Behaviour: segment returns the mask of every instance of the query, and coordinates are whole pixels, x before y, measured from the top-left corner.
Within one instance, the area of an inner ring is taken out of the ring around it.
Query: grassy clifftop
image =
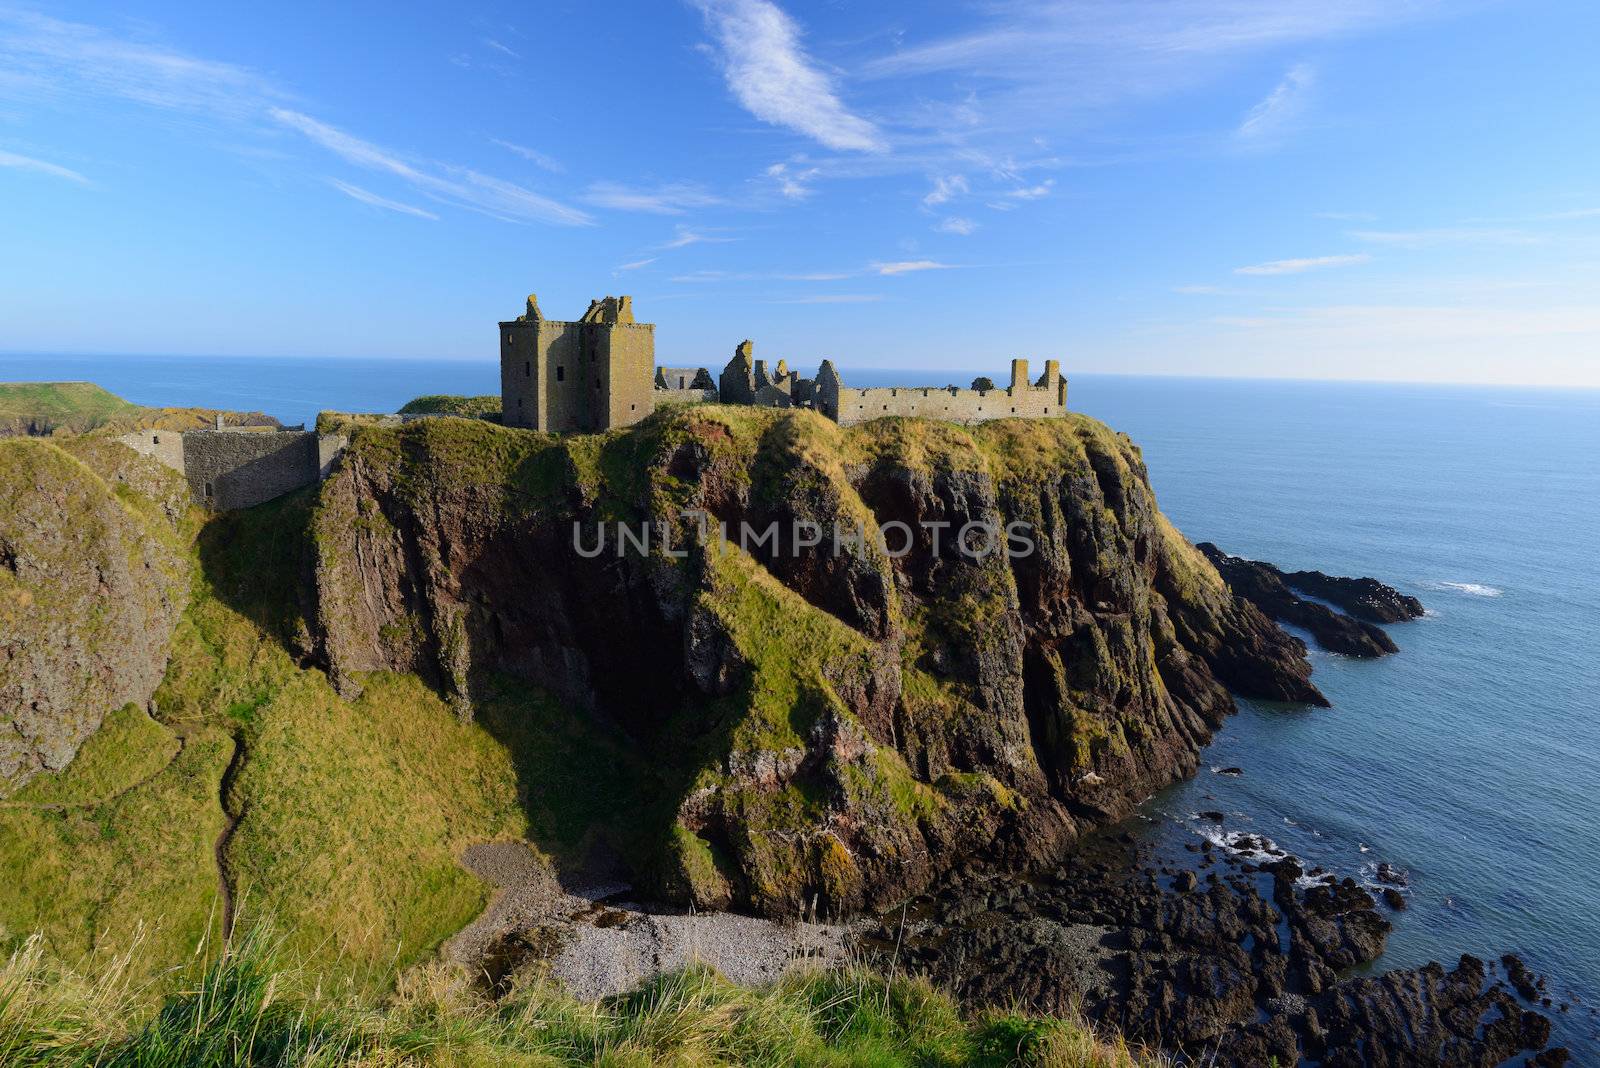
[[[482,418],[500,415],[502,407],[501,398],[497,395],[470,396],[454,395],[426,395],[414,399],[400,408],[399,414],[406,415],[428,414],[437,415],[452,415],[470,418]]]
[[[242,413],[202,408],[144,407],[127,401],[94,384],[83,382],[50,383],[27,382],[19,383],[0,383],[0,436],[30,436],[79,435],[98,430],[122,432],[146,428],[176,431],[209,429],[220,414],[228,426],[277,426],[279,421],[260,412]]]
[[[0,383],[0,434],[26,434],[47,435],[59,430],[81,433],[96,428],[119,416],[131,416],[139,411],[138,407],[93,384],[85,382],[57,383]]]

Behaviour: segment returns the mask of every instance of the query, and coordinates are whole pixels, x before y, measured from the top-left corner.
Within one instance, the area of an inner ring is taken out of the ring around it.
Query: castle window
[[[637,405],[635,404],[630,404],[630,411],[636,410]]]
[[[160,440],[159,435],[153,435],[152,440],[153,445],[160,445]]]
[[[681,389],[685,388],[686,384],[686,380],[685,376],[679,376],[678,388]]]
[[[210,499],[213,495],[213,484],[210,482],[206,482],[204,488],[205,496]]]
[[[560,366],[558,365],[556,369],[556,377],[557,381],[564,381],[564,366]]]
[[[1011,409],[1011,413],[1014,414],[1016,413],[1016,408],[1013,406]]]

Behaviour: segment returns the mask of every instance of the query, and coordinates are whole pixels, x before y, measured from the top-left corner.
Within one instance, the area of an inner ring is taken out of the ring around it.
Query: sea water
[[[1128,433],[1142,448],[1161,507],[1188,537],[1282,567],[1379,578],[1424,601],[1427,617],[1388,628],[1401,653],[1366,662],[1312,650],[1315,679],[1334,707],[1308,710],[1243,702],[1205,756],[1200,775],[1155,797],[1140,814],[1153,849],[1242,831],[1265,836],[1306,862],[1371,883],[1381,861],[1407,874],[1407,900],[1379,968],[1515,951],[1583,1005],[1555,1019],[1581,1063],[1600,1063],[1600,1036],[1589,1007],[1600,1007],[1600,452],[1600,391],[1104,376],[1071,374],[1070,405]],[[498,368],[490,362],[0,356],[0,380],[92,380],[136,403],[262,410],[289,423],[310,422],[321,409],[383,412],[423,393],[496,393]],[[844,366],[850,385],[968,383],[976,372],[863,369]],[[1221,828],[1194,818],[1202,809],[1225,813]]]

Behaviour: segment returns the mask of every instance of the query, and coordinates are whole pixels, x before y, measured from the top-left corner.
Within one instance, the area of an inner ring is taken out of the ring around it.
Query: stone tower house
[[[534,295],[528,296],[525,314],[499,325],[504,425],[553,432],[593,432],[631,425],[649,415],[654,407],[654,325],[635,322],[630,296],[596,299],[578,322],[547,320],[541,313]]]

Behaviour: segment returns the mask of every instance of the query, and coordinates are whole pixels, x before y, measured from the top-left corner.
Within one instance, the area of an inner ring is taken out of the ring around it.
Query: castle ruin
[[[552,432],[590,432],[631,425],[650,414],[655,404],[654,325],[635,322],[630,296],[594,300],[579,322],[544,319],[534,295],[528,296],[524,314],[500,325],[502,416],[505,425]]]
[[[804,378],[780,359],[774,366],[754,357],[754,342],[745,339],[715,380],[706,367],[657,367],[654,362],[654,325],[635,322],[630,296],[595,299],[579,322],[545,320],[533,295],[528,296],[525,314],[500,326],[503,421],[506,425],[556,432],[593,432],[634,424],[662,405],[703,402],[814,410],[845,426],[892,415],[971,423],[1004,418],[1048,418],[1066,415],[1068,387],[1057,360],[1046,360],[1042,376],[1030,383],[1028,360],[1012,359],[1009,385],[1000,388],[987,378],[976,379],[970,387],[846,387],[831,360],[823,359],[816,378]]]
[[[344,435],[326,435],[302,429],[255,426],[228,427],[220,414],[213,429],[195,431],[143,430],[124,435],[117,440],[135,451],[159,461],[185,478],[195,502],[211,510],[250,508],[326,478],[348,442]]]

